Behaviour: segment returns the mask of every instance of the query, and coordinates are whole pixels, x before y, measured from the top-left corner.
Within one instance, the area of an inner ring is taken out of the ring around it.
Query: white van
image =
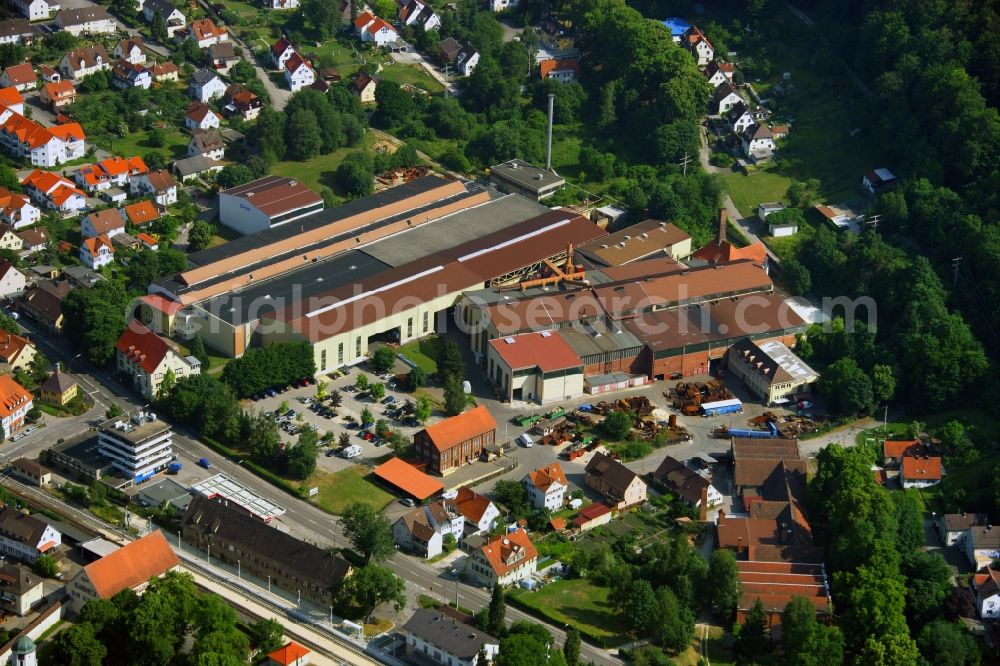
[[[526,432],[518,437],[518,441],[526,448],[531,448],[533,445],[533,440]]]
[[[363,451],[360,445],[354,444],[344,449],[341,454],[345,459],[352,459],[361,456]]]

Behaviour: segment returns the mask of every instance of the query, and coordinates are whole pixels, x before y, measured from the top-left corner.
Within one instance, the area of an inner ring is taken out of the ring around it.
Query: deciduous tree
[[[395,546],[388,519],[368,504],[360,503],[351,503],[345,510],[341,518],[341,523],[355,550],[367,560],[381,561],[391,558],[395,552]]]

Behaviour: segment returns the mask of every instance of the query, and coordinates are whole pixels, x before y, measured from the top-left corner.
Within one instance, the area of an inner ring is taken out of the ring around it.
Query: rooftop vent
[[[624,238],[626,240],[631,240],[632,236],[630,235],[625,235]]]
[[[551,337],[551,332],[547,331],[543,331],[539,334],[543,337],[547,337],[545,338]]]
[[[297,181],[293,180],[289,182],[289,183],[290,186],[294,187],[298,185]]]
[[[506,344],[512,344],[515,342],[514,338],[510,337],[505,337],[504,340]]]

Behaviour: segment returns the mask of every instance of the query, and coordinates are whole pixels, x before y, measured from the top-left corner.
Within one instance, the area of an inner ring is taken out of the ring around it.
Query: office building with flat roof
[[[156,414],[139,412],[132,416],[106,422],[98,427],[98,449],[101,455],[109,460],[114,470],[134,483],[141,483],[167,467],[172,457],[172,430],[168,424],[156,418]]]

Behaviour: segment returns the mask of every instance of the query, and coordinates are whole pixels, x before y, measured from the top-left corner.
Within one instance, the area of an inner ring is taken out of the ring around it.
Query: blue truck
[[[733,413],[739,413],[743,411],[742,402],[737,399],[731,399],[719,401],[702,403],[701,408],[703,416],[707,417]]]

